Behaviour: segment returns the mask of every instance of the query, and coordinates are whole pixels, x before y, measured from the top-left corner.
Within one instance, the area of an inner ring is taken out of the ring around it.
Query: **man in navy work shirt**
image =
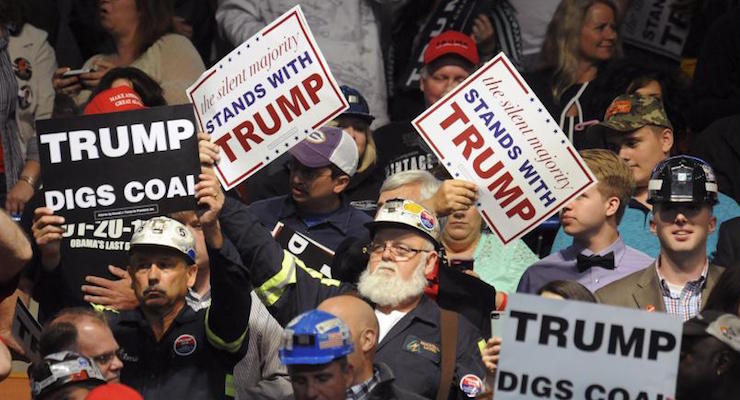
[[[175,220],[165,217],[156,217],[144,222],[132,236],[128,271],[132,279],[132,286],[141,306],[137,309],[109,316],[110,325],[121,348],[120,356],[124,363],[120,381],[135,388],[147,399],[221,399],[234,397],[232,369],[246,353],[248,342],[246,337],[251,305],[249,277],[234,246],[222,235],[217,217],[220,206],[215,199],[223,195],[217,188],[219,184],[214,176],[202,174],[196,187],[199,204],[208,206],[207,210],[199,217],[206,243],[210,261],[211,303],[210,307],[195,311],[186,304],[186,292],[195,282],[197,270],[195,263],[195,240],[187,228]]]
[[[357,169],[358,161],[358,152],[356,144],[350,135],[340,128],[323,127],[318,130],[311,132],[307,138],[290,150],[292,156],[290,180],[292,193],[255,202],[249,207],[267,229],[272,229],[278,221],[299,232],[334,251],[347,236],[365,240],[369,234],[364,224],[373,220],[368,215],[354,208],[344,199],[343,194]]]

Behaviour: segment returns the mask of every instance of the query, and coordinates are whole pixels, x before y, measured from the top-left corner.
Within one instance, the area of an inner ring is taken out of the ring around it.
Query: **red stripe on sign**
[[[440,160],[444,160],[444,154],[441,153],[434,142],[426,132],[421,128],[420,123],[416,124],[417,131],[419,131],[426,139],[429,144],[430,144],[437,156]]]
[[[259,168],[263,165],[263,162],[260,162],[253,167],[243,174],[234,179],[235,180],[229,181],[227,180],[221,171],[218,165],[216,165],[217,172],[218,171],[221,175],[221,176],[226,184],[231,188],[232,185],[246,176],[249,175],[254,171]]]
[[[198,85],[191,90],[189,94],[190,99],[194,109],[194,112],[198,120],[199,126],[202,131],[204,130],[202,124],[201,117],[196,106],[196,103],[193,96],[194,92],[207,80],[217,71],[215,69],[209,73],[202,81],[198,83]]]
[[[567,198],[563,200],[554,207],[557,211],[565,205],[571,201],[581,189],[583,189],[587,187],[594,182],[590,177],[586,183],[576,190],[576,192]],[[530,229],[541,222],[545,219],[546,215],[542,216],[523,229],[518,232],[513,236],[517,236]],[[588,174],[583,164],[579,162],[572,148],[568,146],[568,151],[571,156],[582,171],[588,176]],[[499,237],[503,242],[504,240],[499,234]]]

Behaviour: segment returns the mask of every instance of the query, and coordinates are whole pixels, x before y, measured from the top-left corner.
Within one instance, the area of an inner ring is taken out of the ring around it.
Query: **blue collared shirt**
[[[536,294],[543,285],[555,280],[568,280],[577,281],[593,292],[602,287],[629,274],[645,268],[654,261],[649,256],[633,248],[626,245],[620,236],[617,240],[608,247],[596,254],[602,256],[610,252],[614,253],[615,268],[612,270],[599,267],[592,267],[581,273],[577,267],[577,255],[591,256],[595,254],[587,248],[574,244],[562,250],[548,256],[530,266],[524,273],[517,288],[517,292]]]
[[[373,220],[367,214],[352,207],[344,201],[338,209],[326,215],[324,221],[318,222],[312,218],[309,226],[303,216],[300,215],[295,203],[290,195],[284,195],[254,202],[249,207],[267,229],[273,229],[278,220],[298,232],[335,251],[340,244],[346,237],[353,237],[364,240],[369,239],[369,232],[364,225]]]

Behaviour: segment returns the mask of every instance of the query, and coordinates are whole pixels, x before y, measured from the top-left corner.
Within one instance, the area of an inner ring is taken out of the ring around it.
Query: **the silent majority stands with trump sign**
[[[415,119],[413,125],[453,177],[472,181],[480,187],[478,208],[487,223],[504,243],[508,243],[524,235],[591,186],[596,180],[558,126],[507,58],[501,53],[479,69],[457,87]]]
[[[234,50],[201,76],[187,91],[195,109],[196,117],[202,130],[212,135],[212,141],[221,147],[221,161],[216,165],[217,175],[226,190],[231,189],[305,138],[308,134],[344,111],[348,106],[311,33],[300,7],[296,6],[274,21]]]

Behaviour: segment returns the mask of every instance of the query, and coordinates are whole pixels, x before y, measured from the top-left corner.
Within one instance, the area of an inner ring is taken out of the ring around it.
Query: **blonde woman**
[[[529,83],[546,108],[578,149],[583,140],[583,134],[588,126],[598,123],[602,119],[604,111],[590,100],[598,85],[594,81],[598,80],[599,74],[607,62],[621,56],[621,47],[618,34],[618,6],[613,0],[562,0],[557,8],[549,25],[541,53],[540,67],[526,78]]]

